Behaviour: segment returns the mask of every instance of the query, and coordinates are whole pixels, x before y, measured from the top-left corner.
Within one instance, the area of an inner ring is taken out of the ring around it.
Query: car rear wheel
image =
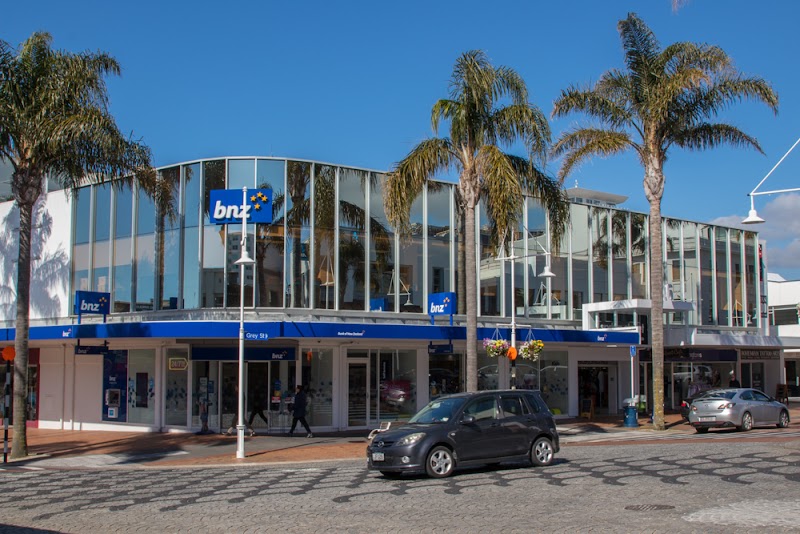
[[[700,434],[704,434],[708,432],[710,428],[706,427],[696,427],[696,433]]]
[[[742,423],[740,427],[740,431],[750,431],[753,427],[753,420],[752,416],[749,412],[745,412],[742,417]]]
[[[789,426],[789,415],[787,411],[783,410],[782,410],[779,416],[778,422],[777,425],[778,428],[785,428]]]
[[[546,466],[552,463],[554,455],[553,445],[550,439],[545,437],[539,437],[531,447],[530,456],[531,463],[535,466]]]
[[[427,456],[426,467],[426,472],[430,477],[439,478],[444,478],[450,476],[454,469],[455,464],[452,453],[447,447],[442,446],[438,446],[433,448]]]

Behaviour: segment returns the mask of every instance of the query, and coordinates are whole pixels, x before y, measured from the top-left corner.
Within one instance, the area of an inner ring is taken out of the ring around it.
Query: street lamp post
[[[236,459],[245,459],[244,442],[245,429],[244,416],[244,341],[245,337],[244,322],[244,307],[245,303],[244,290],[245,266],[252,265],[256,262],[249,256],[247,248],[247,187],[242,187],[243,199],[241,208],[242,222],[241,257],[234,263],[240,267],[240,310],[239,333],[238,372],[238,401],[237,442]]]
[[[536,254],[521,256],[516,256],[515,252],[513,232],[512,231],[511,244],[511,255],[500,259],[511,261],[511,321],[509,326],[511,331],[510,346],[509,350],[516,353],[516,322],[515,279],[515,261],[519,259],[538,255]],[[539,276],[541,278],[549,279],[555,277],[550,267],[550,254],[535,238],[534,240],[542,249],[546,257],[546,264]],[[511,360],[511,389],[516,389],[516,354]],[[549,310],[550,299],[548,297],[548,316],[550,315]],[[550,289],[548,279],[548,294]],[[523,327],[528,325],[519,325]]]

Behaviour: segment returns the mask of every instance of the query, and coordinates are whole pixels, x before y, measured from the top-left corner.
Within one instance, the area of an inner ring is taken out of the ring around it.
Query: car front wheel
[[[430,477],[439,478],[444,478],[450,476],[454,469],[455,464],[452,452],[446,447],[442,446],[438,446],[433,448],[427,456],[426,467],[426,472]]]
[[[785,428],[789,426],[789,415],[787,411],[783,410],[784,411],[781,411],[777,425],[778,428]]]
[[[749,412],[745,412],[742,418],[742,423],[740,429],[742,431],[750,431],[753,427],[753,420],[752,416]]]
[[[545,437],[539,437],[531,447],[530,456],[531,463],[535,466],[546,466],[552,463],[554,455],[553,445],[550,439]]]

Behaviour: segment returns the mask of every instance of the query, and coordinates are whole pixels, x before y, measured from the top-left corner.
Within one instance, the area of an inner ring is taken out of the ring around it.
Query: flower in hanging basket
[[[486,338],[483,342],[484,349],[486,350],[488,356],[493,357],[504,357],[507,353],[510,346],[507,340],[499,339],[490,339]]]
[[[526,342],[521,345],[519,349],[519,355],[524,359],[534,361],[538,360],[540,352],[544,349],[544,343],[540,340],[535,340],[535,339]]]

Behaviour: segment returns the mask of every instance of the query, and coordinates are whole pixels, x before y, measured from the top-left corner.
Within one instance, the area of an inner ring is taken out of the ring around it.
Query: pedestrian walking
[[[248,425],[253,432],[253,423],[257,415],[260,416],[269,429],[269,422],[268,418],[264,413],[264,409],[266,406],[266,398],[267,394],[265,389],[262,387],[257,387],[252,398],[252,407],[248,422]]]
[[[296,388],[296,393],[294,398],[293,411],[293,419],[289,435],[292,436],[298,422],[299,421],[305,429],[307,433],[307,438],[312,438],[313,435],[305,418],[307,405],[307,398],[302,385],[298,385]]]

